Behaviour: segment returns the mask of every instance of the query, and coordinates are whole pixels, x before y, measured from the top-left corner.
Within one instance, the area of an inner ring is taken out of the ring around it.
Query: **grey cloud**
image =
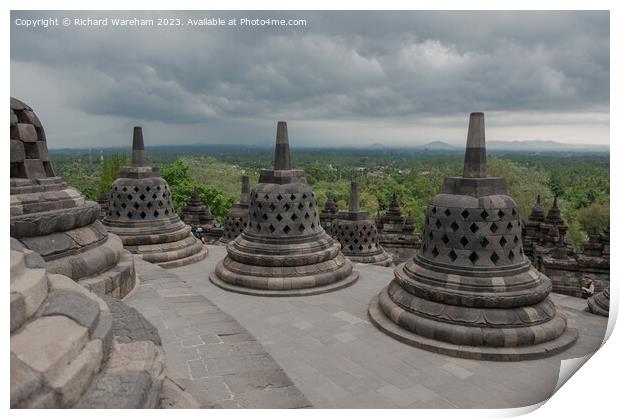
[[[273,120],[278,114],[291,119],[325,121],[353,121],[408,119],[460,114],[475,110],[522,113],[537,111],[551,115],[585,112],[609,113],[609,14],[604,12],[186,12],[107,12],[100,15],[157,17],[252,16],[308,19],[308,27],[239,29],[229,28],[198,29],[194,28],[69,29],[27,30],[12,26],[11,59],[16,67],[35,66],[41,72],[39,81],[26,80],[13,73],[11,90],[17,92],[27,83],[55,83],[66,87],[59,102],[92,116],[158,122],[171,125],[221,126],[227,121],[243,121],[244,125],[263,119]],[[40,12],[14,12],[11,18],[49,16]],[[56,16],[77,15],[71,12],[56,12]],[[84,16],[96,17],[94,13],[80,13]]]

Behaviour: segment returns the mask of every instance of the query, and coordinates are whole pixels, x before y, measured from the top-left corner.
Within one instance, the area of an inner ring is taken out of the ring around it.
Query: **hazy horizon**
[[[131,126],[143,125],[147,145],[209,144],[272,145],[277,120],[287,120],[291,144],[303,147],[363,147],[378,143],[391,147],[408,147],[439,141],[458,147],[464,147],[469,112],[485,111],[488,141],[514,141],[549,140],[565,144],[609,145],[609,12],[501,12],[479,11],[453,12],[304,12],[205,12],[63,12],[11,11],[11,95],[32,106],[45,126],[50,149],[122,147],[131,143]],[[16,19],[100,17],[121,17],[197,19],[207,17],[264,17],[308,20],[304,27],[131,27],[127,28],[70,26],[29,29],[16,25]]]

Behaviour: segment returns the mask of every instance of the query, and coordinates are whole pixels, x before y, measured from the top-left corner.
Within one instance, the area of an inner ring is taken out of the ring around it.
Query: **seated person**
[[[585,276],[583,282],[583,284],[581,288],[581,298],[586,299],[594,295],[594,286],[593,279],[589,276]]]

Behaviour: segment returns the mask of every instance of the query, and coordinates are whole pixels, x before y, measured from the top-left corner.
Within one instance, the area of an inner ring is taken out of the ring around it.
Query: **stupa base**
[[[365,256],[351,256],[345,255],[348,259],[355,263],[370,264],[383,267],[388,267],[393,266],[393,259],[391,255],[386,252],[384,252],[377,255]]]
[[[204,260],[208,256],[208,252],[207,248],[203,246],[203,248],[198,252],[185,257],[174,259],[167,261],[151,262],[163,268],[168,269],[185,266],[191,264]],[[144,260],[149,260],[145,256],[147,255],[142,255]]]
[[[379,303],[380,294],[372,299],[369,306],[368,313],[371,322],[380,330],[391,337],[409,345],[425,350],[454,357],[490,361],[516,361],[540,359],[552,356],[569,348],[575,343],[578,337],[577,329],[566,328],[563,334],[553,340],[543,343],[529,346],[507,347],[479,347],[459,345],[424,337],[411,332],[394,323],[383,311]]]
[[[609,291],[608,289],[603,292],[594,295],[587,300],[588,307],[588,311],[594,314],[602,316],[609,317]]]
[[[348,287],[357,281],[360,274],[356,271],[352,271],[348,276],[341,280],[320,286],[308,288],[274,289],[266,289],[250,288],[232,284],[219,279],[216,273],[212,272],[209,277],[210,281],[217,286],[225,290],[248,295],[271,297],[295,297],[315,295],[334,291]],[[290,279],[292,278],[282,278],[283,282]],[[302,280],[303,278],[298,278]]]

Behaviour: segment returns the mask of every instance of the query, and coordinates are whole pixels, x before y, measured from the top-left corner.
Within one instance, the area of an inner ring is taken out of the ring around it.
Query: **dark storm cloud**
[[[308,19],[307,27],[285,28],[57,28],[30,30],[11,27],[12,93],[17,94],[28,83],[47,83],[62,87],[57,103],[92,116],[156,122],[171,125],[208,125],[213,121],[238,121],[251,127],[253,121],[283,117],[300,120],[355,121],[428,118],[460,114],[479,109],[496,112],[540,112],[548,115],[609,112],[609,14],[602,12],[283,12],[100,13],[58,13],[53,16],[103,17],[107,16],[168,17],[276,17]],[[48,13],[13,13],[11,17],[48,17]],[[28,67],[38,80],[24,78],[21,72]]]

